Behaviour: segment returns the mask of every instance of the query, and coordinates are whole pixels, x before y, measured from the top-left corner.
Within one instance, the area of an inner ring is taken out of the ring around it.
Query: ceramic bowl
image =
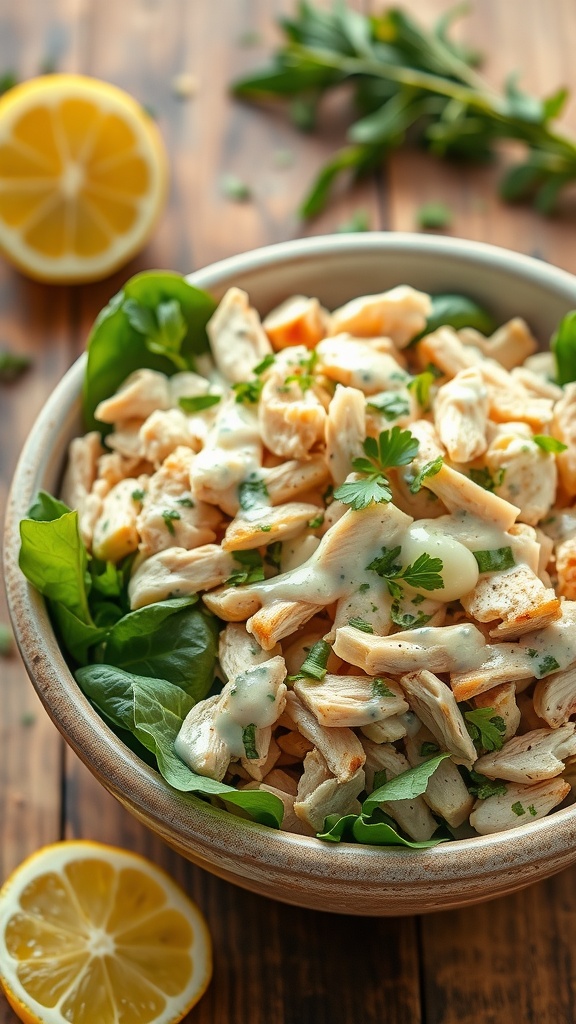
[[[440,845],[430,850],[412,851],[347,844],[333,845],[259,826],[172,790],[111,732],[80,692],[57,645],[42,598],[31,589],[17,568],[18,526],[38,488],[57,489],[67,443],[81,428],[78,404],[85,362],[82,357],[63,378],[35,423],[21,457],[10,496],[6,530],[5,565],[10,607],[17,639],[31,679],[47,711],[68,743],[105,787],[132,813],[178,852],[202,868],[254,892],[308,908],[360,915],[403,915],[465,905],[508,893],[555,873],[576,860],[576,806],[562,809],[543,819],[503,833]],[[522,314],[545,344],[559,319],[576,304],[576,278],[545,263],[491,246],[434,236],[371,233],[363,235],[337,235],[282,243],[228,259],[194,273],[189,280],[220,297],[232,283],[246,289],[262,315],[291,293],[317,295],[326,306],[334,307],[354,296],[380,291],[404,282],[431,292],[463,292],[487,306],[499,321]]]

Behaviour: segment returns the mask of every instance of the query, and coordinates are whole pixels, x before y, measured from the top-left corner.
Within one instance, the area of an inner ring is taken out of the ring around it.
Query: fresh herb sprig
[[[254,101],[275,97],[290,101],[294,122],[310,131],[314,128],[320,102],[325,95],[346,82],[352,89],[358,116],[348,129],[346,145],[336,151],[321,171],[301,205],[300,212],[305,219],[315,216],[327,205],[335,181],[346,174],[356,178],[382,164],[385,158],[409,139],[418,142],[439,157],[484,161],[493,155],[500,141],[511,139],[525,147],[521,159],[504,174],[499,190],[506,202],[532,200],[540,213],[551,213],[563,188],[576,179],[576,141],[552,127],[569,97],[564,87],[542,100],[520,90],[515,74],[508,77],[503,91],[497,91],[474,69],[479,58],[449,37],[451,23],[463,9],[461,4],[442,16],[431,30],[422,27],[404,11],[392,7],[375,16],[365,16],[339,1],[329,10],[320,9],[308,0],[301,0],[294,16],[280,21],[286,39],[275,53],[271,66],[237,81],[232,88],[239,97]]]
[[[358,480],[345,482],[334,491],[334,497],[356,510],[364,509],[373,502],[379,503],[392,501],[392,496],[386,471],[390,468],[408,465],[418,453],[419,441],[407,430],[402,430],[397,426],[389,430],[382,431],[377,439],[369,437],[362,443],[365,457],[358,457],[352,460],[352,467],[362,477]]]
[[[443,589],[444,583],[441,574],[443,566],[442,560],[425,553],[421,555],[411,564],[403,568],[397,560],[401,552],[401,546],[389,549],[382,547],[382,555],[376,557],[366,568],[374,571],[385,580],[390,595],[397,600],[403,597],[402,583],[406,584],[415,589],[422,589],[428,591]]]

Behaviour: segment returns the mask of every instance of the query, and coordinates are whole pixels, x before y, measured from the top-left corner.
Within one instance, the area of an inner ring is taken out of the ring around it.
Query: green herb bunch
[[[378,166],[392,152],[407,141],[417,141],[437,156],[482,161],[493,156],[499,139],[520,141],[525,148],[522,160],[506,172],[499,187],[503,198],[509,201],[533,199],[538,211],[550,213],[563,187],[576,178],[576,142],[550,126],[562,111],[569,92],[564,87],[542,100],[520,90],[516,75],[509,75],[502,93],[492,88],[477,72],[478,56],[456,42],[448,35],[452,22],[463,9],[461,5],[443,15],[431,30],[422,27],[402,10],[391,8],[371,17],[352,10],[341,0],[336,0],[331,10],[321,10],[306,0],[300,0],[295,17],[280,19],[285,41],[276,52],[271,66],[235,82],[234,93],[250,101],[278,97],[290,100],[293,120],[304,129],[313,130],[322,96],[346,82],[351,86],[357,116],[348,130],[347,145],[337,151],[321,171],[299,209],[305,219],[317,214],[326,206],[334,182],[345,172],[357,177]]]

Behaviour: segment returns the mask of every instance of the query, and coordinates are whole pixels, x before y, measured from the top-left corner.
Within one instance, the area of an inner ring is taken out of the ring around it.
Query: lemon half
[[[0,97],[0,251],[29,276],[49,282],[65,283],[96,280],[106,276],[130,259],[148,240],[163,208],[167,190],[167,160],[161,136],[154,121],[134,99],[119,88],[96,79],[73,74],[53,74],[26,81]]]
[[[181,1020],[207,989],[212,973],[211,939],[201,911],[162,870],[136,854],[92,842],[70,841],[47,846],[23,862],[10,876],[0,892],[0,979],[10,1005],[25,1024],[170,1024]]]

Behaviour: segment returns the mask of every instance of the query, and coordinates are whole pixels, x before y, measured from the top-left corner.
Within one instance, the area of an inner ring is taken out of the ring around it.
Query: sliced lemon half
[[[10,89],[0,100],[0,250],[27,275],[41,280],[62,283],[96,280],[106,276],[130,259],[148,240],[163,208],[167,190],[167,162],[164,146],[155,122],[133,98],[119,88],[96,79],[72,74],[55,74],[32,79]]]
[[[18,1017],[27,1024],[168,1024],[181,1020],[207,989],[212,973],[211,939],[201,911],[162,870],[136,854],[92,842],[70,841],[47,846],[23,862],[10,876],[0,892],[0,979],[8,1000]]]

